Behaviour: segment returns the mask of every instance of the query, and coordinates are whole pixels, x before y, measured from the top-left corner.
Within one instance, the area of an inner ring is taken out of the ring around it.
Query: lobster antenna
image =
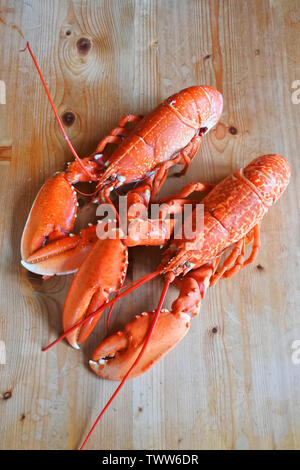
[[[110,322],[110,320],[113,308],[114,308],[114,304],[112,304],[107,315],[106,324],[107,334],[108,334]],[[115,297],[122,291],[124,287],[126,288],[130,286],[124,286],[125,277],[120,284],[119,288],[117,289]],[[130,285],[136,284],[134,283],[130,283]]]
[[[37,70],[50,103],[55,115],[57,121],[63,135],[73,155],[77,161],[84,171],[88,174],[90,178],[93,178],[93,176],[83,164],[80,158],[76,152],[69,139],[65,131],[61,120],[56,109],[44,79],[39,67],[36,59],[30,47],[29,42],[27,42],[25,48],[19,51],[22,52],[28,50],[31,56],[35,66]]]
[[[107,315],[106,323],[106,327],[107,333],[108,334],[110,324],[110,320],[112,312],[114,305],[114,304],[112,305],[111,306]]]
[[[170,284],[173,280],[173,277],[168,276],[165,282],[164,288],[163,288],[160,299],[153,321],[149,330],[147,334],[143,345],[140,352],[135,360],[123,378],[121,382],[102,410],[85,439],[83,443],[80,448],[82,451],[91,436],[98,423],[107,409],[108,409],[110,405],[114,399],[118,394],[128,378],[128,377],[132,371],[136,366],[142,357],[147,346],[150,340],[153,333],[159,317],[164,300],[168,290]]]
[[[129,283],[120,285],[116,292],[116,296],[124,289],[126,289],[133,285],[135,285],[137,281],[134,281]],[[108,334],[110,323],[111,316],[114,305],[115,304],[112,304],[107,315],[106,321],[106,325],[107,333]]]
[[[152,273],[148,274],[136,281],[136,283],[132,286],[115,297],[115,298],[101,306],[101,307],[94,312],[85,317],[85,318],[74,325],[47,346],[44,348],[42,348],[42,351],[46,351],[62,340],[72,332],[76,329],[90,320],[100,313],[108,307],[115,304],[118,300],[124,297],[128,294],[133,291],[140,286],[151,280],[160,274],[161,274],[164,268],[160,268]]]
[[[134,281],[129,283],[120,285],[116,292],[116,296],[120,294],[119,293],[124,289],[128,289],[131,286],[135,285],[138,281]],[[115,304],[112,304],[107,315],[106,324],[107,334],[109,330],[110,320],[111,316],[114,305]]]

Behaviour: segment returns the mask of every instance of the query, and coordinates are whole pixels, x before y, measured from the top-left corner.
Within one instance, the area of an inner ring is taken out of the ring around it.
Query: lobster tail
[[[261,195],[269,205],[275,203],[287,187],[290,179],[290,167],[287,161],[283,156],[270,154],[259,157],[253,160],[249,165],[245,167],[243,174],[259,191]]]

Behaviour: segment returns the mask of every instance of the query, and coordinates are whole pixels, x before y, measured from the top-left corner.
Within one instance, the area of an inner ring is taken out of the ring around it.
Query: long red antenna
[[[115,391],[108,401],[96,420],[84,441],[80,448],[82,451],[91,436],[99,421],[114,399],[118,394],[126,381],[131,372],[139,362],[150,340],[159,317],[164,300],[168,290],[169,286],[172,281],[172,277],[168,277],[165,283],[161,296],[153,321],[145,339],[145,340],[140,352],[134,362],[125,375],[122,380],[120,384]]]
[[[131,286],[136,284],[139,281],[133,281],[131,282],[126,284],[120,285],[116,292],[116,295],[120,295],[119,294],[123,289],[127,289]],[[114,305],[115,304],[111,305],[110,309],[107,315],[106,324],[107,333],[108,333],[110,324],[110,320],[112,312]]]
[[[114,303],[110,308],[108,314],[107,313],[106,324],[107,334],[108,334],[110,322],[111,315],[114,307]],[[125,279],[123,279],[117,291],[116,292],[116,296],[122,291],[124,287],[124,283]],[[131,285],[135,284],[136,283],[131,283]]]
[[[55,115],[57,121],[63,135],[73,155],[77,161],[84,171],[88,174],[91,179],[93,179],[93,176],[84,165],[76,152],[69,139],[65,131],[61,120],[56,109],[44,79],[39,67],[36,59],[30,47],[29,42],[27,42],[25,48],[19,51],[21,52],[25,52],[23,51],[28,50],[31,56],[39,75],[47,95],[50,103]]]
[[[119,299],[124,297],[131,292],[140,286],[151,280],[157,276],[162,272],[163,268],[161,268],[145,276],[136,281],[136,283],[110,301],[106,303],[94,312],[89,315],[82,320],[77,323],[72,327],[61,335],[55,340],[46,347],[41,350],[46,351],[52,347],[63,339],[76,329],[87,322],[94,317],[100,313],[108,307],[115,304]]]

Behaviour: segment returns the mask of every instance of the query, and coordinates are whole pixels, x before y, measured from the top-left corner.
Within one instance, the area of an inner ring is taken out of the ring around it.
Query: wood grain
[[[115,384],[97,379],[87,368],[88,359],[103,335],[103,321],[80,353],[63,343],[45,355],[40,349],[61,330],[61,310],[71,277],[42,280],[21,269],[19,249],[21,233],[30,207],[41,184],[71,159],[29,55],[18,53],[28,39],[37,57],[60,114],[66,111],[74,113],[76,119],[67,132],[80,155],[87,155],[101,138],[128,112],[143,114],[172,93],[192,84],[211,84],[224,93],[224,111],[220,124],[205,140],[187,175],[180,180],[181,186],[193,180],[216,181],[260,154],[280,153],[288,157],[292,170],[292,180],[287,192],[265,218],[262,227],[262,249],[257,262],[232,279],[222,281],[210,291],[186,339],[159,364],[145,375],[128,383],[97,429],[89,444],[90,449],[300,449],[300,365],[292,364],[292,341],[300,339],[299,238],[300,105],[291,103],[292,82],[300,78],[300,6],[298,0],[110,0],[84,1],[55,0],[48,2],[0,0],[0,79],[6,82],[6,105],[0,104],[0,163],[1,186],[0,197],[0,240],[1,260],[0,283],[0,339],[6,343],[7,365],[0,365],[0,449],[67,449],[76,447],[115,388]],[[154,307],[162,284],[158,279],[125,300],[114,311],[113,328],[120,327],[134,314]],[[159,259],[158,250],[138,248],[131,253],[131,275],[135,278],[152,270]],[[170,194],[178,189],[178,180],[169,178],[161,194]]]

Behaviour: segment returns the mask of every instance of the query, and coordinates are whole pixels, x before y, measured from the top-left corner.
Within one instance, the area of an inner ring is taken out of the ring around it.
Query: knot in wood
[[[70,126],[74,123],[75,119],[75,117],[74,113],[70,112],[65,112],[62,116],[63,123],[67,126],[69,127]]]
[[[90,39],[83,37],[79,39],[76,44],[79,54],[83,55],[87,55],[91,48],[92,44]]]

